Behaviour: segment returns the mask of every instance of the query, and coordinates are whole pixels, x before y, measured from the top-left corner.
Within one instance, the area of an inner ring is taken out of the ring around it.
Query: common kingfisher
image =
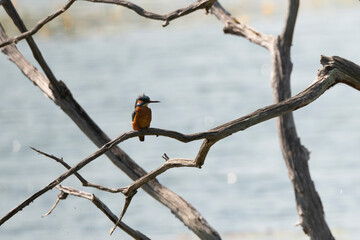
[[[151,120],[151,110],[148,106],[148,104],[153,103],[159,103],[159,101],[154,101],[150,100],[150,98],[144,94],[143,94],[136,99],[135,105],[135,109],[132,115],[132,126],[134,130],[140,130],[149,128]],[[144,141],[144,136],[139,136],[139,141]]]

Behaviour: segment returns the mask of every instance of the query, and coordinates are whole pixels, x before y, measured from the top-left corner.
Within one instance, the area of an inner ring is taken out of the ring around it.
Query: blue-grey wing
[[[132,114],[132,120],[133,122],[136,114],[136,111],[135,110]]]

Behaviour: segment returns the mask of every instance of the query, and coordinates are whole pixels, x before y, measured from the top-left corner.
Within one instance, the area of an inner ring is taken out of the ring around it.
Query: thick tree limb
[[[320,197],[316,190],[310,174],[308,163],[310,153],[301,143],[296,130],[294,119],[292,113],[288,113],[277,118],[278,135],[282,152],[288,171],[289,177],[293,185],[299,218],[299,223],[302,227],[304,232],[309,235],[312,240],[325,239],[329,240],[334,239],[328,226],[325,219],[323,208]],[[272,58],[272,72],[271,76],[272,80],[273,94],[275,103],[280,102],[291,97],[290,79],[292,70],[292,65],[290,53],[293,35],[299,4],[299,0],[289,0],[289,4],[284,28],[280,36],[276,38],[270,51]],[[325,67],[319,74],[326,74],[329,69]],[[338,71],[335,75],[339,75]]]

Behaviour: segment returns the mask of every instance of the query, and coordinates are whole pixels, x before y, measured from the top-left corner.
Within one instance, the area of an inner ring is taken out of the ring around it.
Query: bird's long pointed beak
[[[142,103],[135,105],[139,107],[145,105],[145,104],[154,103],[158,103],[161,101],[153,101],[151,100],[147,102],[142,102]]]

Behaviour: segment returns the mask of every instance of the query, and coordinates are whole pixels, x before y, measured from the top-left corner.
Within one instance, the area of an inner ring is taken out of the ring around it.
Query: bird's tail
[[[139,136],[139,139],[142,143],[144,141],[145,137],[146,136]]]

